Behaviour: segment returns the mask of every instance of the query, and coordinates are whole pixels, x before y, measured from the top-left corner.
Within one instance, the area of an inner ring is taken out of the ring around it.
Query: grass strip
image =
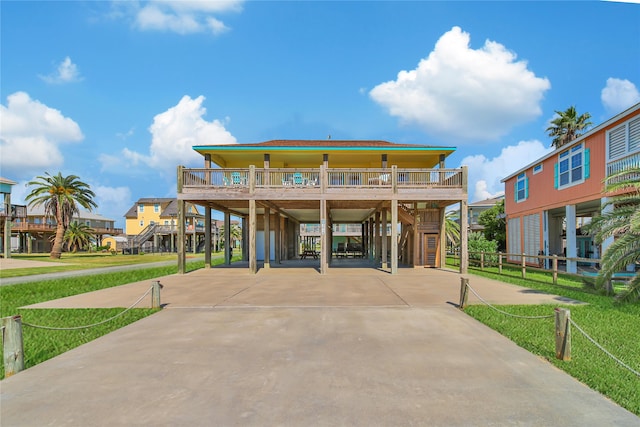
[[[640,378],[605,354],[579,332],[576,328],[572,328],[572,361],[561,361],[555,358],[555,328],[553,319],[540,319],[532,320],[516,318],[502,314],[483,304],[465,307],[466,313],[507,337],[523,348],[543,358],[593,389],[599,392],[640,417]],[[508,275],[500,275],[495,271],[470,269],[469,273],[582,301],[589,303],[584,305],[558,306],[570,309],[572,320],[603,347],[637,371],[640,371],[640,304],[616,304],[612,297],[601,295],[591,289],[582,288],[582,281],[577,278],[563,277],[563,282],[556,286],[551,283],[551,278],[535,277],[524,279]],[[540,316],[553,314],[554,305],[536,305],[514,306],[499,306],[503,311],[522,316]],[[473,287],[473,275],[468,283]],[[536,275],[545,275],[541,271]]]
[[[117,272],[11,285],[0,287],[0,317],[21,315],[24,322],[40,326],[73,327],[94,324],[108,319],[125,310],[125,308],[93,309],[26,309],[20,307],[65,297],[178,273],[176,265]],[[90,328],[68,331],[46,330],[23,326],[23,340],[26,369],[136,321],[158,311],[157,309],[135,308],[105,324]],[[186,271],[192,271],[204,267],[204,261],[194,261],[186,263]],[[222,264],[224,260],[220,258],[213,258],[212,265]],[[0,368],[0,378],[4,378],[4,363]],[[0,347],[0,357],[5,357]]]

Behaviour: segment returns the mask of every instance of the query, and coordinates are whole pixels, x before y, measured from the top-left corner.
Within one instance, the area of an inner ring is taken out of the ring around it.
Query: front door
[[[423,239],[422,252],[423,256],[422,263],[424,267],[439,267],[439,243],[440,239],[438,234],[423,234]]]

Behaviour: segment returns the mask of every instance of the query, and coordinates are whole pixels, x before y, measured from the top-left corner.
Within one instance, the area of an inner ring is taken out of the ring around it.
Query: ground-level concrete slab
[[[359,272],[353,269],[321,276],[315,271],[263,270],[255,276],[239,270],[212,269],[162,278],[165,310],[0,382],[1,422],[3,426],[86,425],[307,426],[405,426],[409,425],[452,426],[516,425],[521,426],[639,426],[640,419],[457,309],[459,274],[434,270],[404,270],[396,276],[378,271]],[[479,293],[498,304],[501,300],[517,303],[545,298],[552,304],[557,299],[495,282],[471,278]],[[126,306],[148,288],[149,281],[112,289],[113,295],[76,296],[76,307],[100,299],[95,305]],[[53,305],[73,306],[68,298]]]

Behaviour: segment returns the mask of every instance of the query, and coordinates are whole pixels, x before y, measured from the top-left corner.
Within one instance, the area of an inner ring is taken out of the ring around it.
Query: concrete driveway
[[[521,426],[639,426],[640,419],[456,309],[460,275],[447,271],[402,269],[397,276],[370,269],[334,269],[322,277],[313,268],[260,270],[256,276],[238,269],[214,269],[161,278],[163,311],[0,382],[1,425],[20,426],[64,425],[245,426],[406,426],[411,425],[450,426],[516,425]],[[128,306],[149,288],[149,281],[45,303],[38,306],[75,307]],[[471,284],[481,295],[493,303],[559,303],[558,298],[493,281],[472,277]]]

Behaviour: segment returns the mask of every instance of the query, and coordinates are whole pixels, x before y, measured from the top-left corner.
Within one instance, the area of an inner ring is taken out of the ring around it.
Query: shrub
[[[490,253],[494,254],[498,252],[498,242],[486,239],[483,233],[477,232],[472,232],[468,237],[468,242],[469,260],[480,260],[480,252]],[[496,255],[485,255],[485,262],[489,262],[496,263],[498,260]]]

